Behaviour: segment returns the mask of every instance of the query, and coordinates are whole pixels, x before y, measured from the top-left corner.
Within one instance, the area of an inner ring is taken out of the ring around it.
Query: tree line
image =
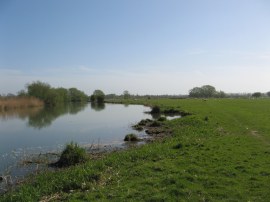
[[[204,85],[200,87],[195,87],[190,90],[189,93],[189,97],[196,98],[226,98],[224,97],[231,98],[255,98],[266,97],[270,97],[270,91],[266,93],[257,92],[251,93],[234,93],[226,94],[225,92],[221,91],[217,91],[214,86],[208,85]]]
[[[45,83],[40,81],[36,81],[26,85],[26,90],[22,90],[18,92],[18,96],[21,97],[26,96],[35,97],[41,100],[46,104],[44,105],[54,106],[60,104],[71,102],[86,102],[90,101],[99,103],[103,103],[105,98],[105,94],[100,90],[95,90],[91,96],[89,96],[82,91],[77,89],[78,88],[71,88],[67,89],[62,87],[56,88],[51,87],[48,83]]]
[[[48,83],[46,83],[39,81],[37,81],[26,85],[26,91],[22,90],[18,93],[18,96],[28,96],[35,97],[43,101],[47,105],[53,106],[58,104],[72,102],[85,102],[88,100],[88,96],[82,91],[81,91],[76,88],[72,88],[66,89],[62,87],[56,88],[51,87]]]
[[[222,91],[217,91],[214,86],[208,85],[204,85],[200,87],[195,87],[190,90],[188,95],[132,95],[126,89],[121,95],[111,94],[107,94],[106,96],[102,90],[95,90],[91,96],[89,96],[82,91],[75,88],[71,88],[67,89],[62,87],[56,88],[51,87],[48,83],[45,83],[40,81],[36,81],[26,85],[26,90],[22,90],[18,92],[18,97],[28,96],[31,97],[35,97],[43,101],[45,105],[54,106],[58,104],[66,103],[71,102],[86,102],[90,101],[94,104],[99,104],[104,103],[105,99],[111,100],[112,99],[140,99],[168,98],[175,99],[191,97],[192,98],[249,98],[270,97],[270,91],[266,93],[257,92],[251,93],[226,93]],[[16,97],[12,94],[5,95],[7,96],[1,95],[0,97]]]

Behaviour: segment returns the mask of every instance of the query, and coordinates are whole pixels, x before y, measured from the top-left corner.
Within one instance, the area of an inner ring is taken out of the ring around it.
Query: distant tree
[[[258,98],[262,96],[262,93],[260,92],[256,92],[252,94],[252,97]]]
[[[105,99],[113,99],[117,97],[117,95],[115,94],[107,94],[106,96],[105,94]]]
[[[189,96],[192,97],[197,98],[202,97],[202,89],[198,87],[196,87],[192,88],[189,92]]]
[[[20,90],[17,94],[18,97],[26,97],[28,95],[26,91],[24,90]]]
[[[270,91],[265,94],[269,97],[270,97]]]
[[[68,91],[69,98],[71,102],[82,102],[87,101],[88,97],[85,93],[81,91],[76,88],[70,88]]]
[[[90,101],[93,102],[95,102],[95,96],[92,94],[90,97]]]
[[[220,92],[216,92],[216,97],[219,98],[225,98],[226,97],[226,93],[222,91],[218,91]]]
[[[214,87],[210,85],[205,85],[201,87],[202,91],[203,97],[210,98],[210,97],[214,97],[216,93],[216,91],[215,87]]]
[[[216,97],[220,97],[225,96],[225,93],[223,91],[217,92],[215,88],[216,87],[214,87],[210,85],[205,85],[201,87],[196,87],[192,88],[189,92],[189,96],[191,97],[200,98],[205,98]]]
[[[125,90],[123,93],[124,100],[125,99],[129,99],[131,95],[130,95],[129,91]]]
[[[27,84],[28,95],[31,96],[38,98],[42,100],[46,100],[46,99],[48,96],[49,92],[51,88],[49,84],[38,81],[34,82],[30,84]]]
[[[103,92],[104,91],[99,90],[95,90],[91,96],[91,98],[90,98],[92,102],[103,103],[104,103],[105,95]]]
[[[66,103],[70,101],[69,92],[67,89],[60,87],[62,88],[58,88],[54,89],[59,97],[59,101],[62,102]]]

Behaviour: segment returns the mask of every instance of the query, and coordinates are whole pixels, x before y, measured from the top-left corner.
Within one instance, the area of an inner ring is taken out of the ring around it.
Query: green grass
[[[70,201],[257,201],[270,201],[270,100],[266,99],[249,100],[233,99],[210,99],[205,101],[200,99],[183,99],[179,100],[167,99],[144,100],[128,101],[153,106],[159,106],[162,111],[169,109],[183,110],[193,114],[180,119],[163,122],[165,127],[169,127],[173,132],[172,136],[137,148],[132,148],[126,151],[115,152],[104,156],[100,159],[90,160],[84,164],[53,172],[47,172],[32,178],[16,190],[12,191],[1,197],[0,201],[36,201],[51,198],[55,201],[59,200]]]

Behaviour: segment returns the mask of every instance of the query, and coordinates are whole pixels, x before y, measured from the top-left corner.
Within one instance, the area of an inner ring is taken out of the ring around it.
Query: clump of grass
[[[124,141],[139,141],[140,140],[137,135],[130,133],[132,134],[127,134],[124,139]]]
[[[60,167],[65,167],[75,165],[77,164],[86,162],[87,158],[87,155],[85,149],[80,147],[77,143],[70,142],[72,143],[67,144],[60,157],[59,161],[54,164],[55,166]]]
[[[160,116],[162,117],[158,118],[159,119],[157,120],[162,122],[167,120],[168,119],[164,116]]]
[[[180,143],[176,144],[174,147],[173,145],[173,149],[180,149],[184,146]]]
[[[152,127],[159,127],[163,125],[160,123],[161,122],[156,121],[152,122],[149,126]]]
[[[172,108],[170,109],[166,109],[164,110],[164,114],[180,114],[180,111]]]
[[[151,114],[159,114],[161,111],[159,106],[154,106],[151,111]]]

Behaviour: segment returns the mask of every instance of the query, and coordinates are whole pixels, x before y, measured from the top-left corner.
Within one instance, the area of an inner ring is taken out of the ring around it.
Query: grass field
[[[172,136],[140,147],[105,155],[98,159],[90,160],[85,164],[54,172],[47,172],[30,179],[28,183],[21,185],[18,189],[1,196],[0,201],[115,201],[257,201],[270,201],[270,99],[264,99],[245,100],[239,99],[210,99],[206,100],[198,99],[152,99],[146,100],[126,101],[154,106],[159,105],[162,110],[172,108],[192,112],[190,116],[165,122],[165,126],[173,130]]]

